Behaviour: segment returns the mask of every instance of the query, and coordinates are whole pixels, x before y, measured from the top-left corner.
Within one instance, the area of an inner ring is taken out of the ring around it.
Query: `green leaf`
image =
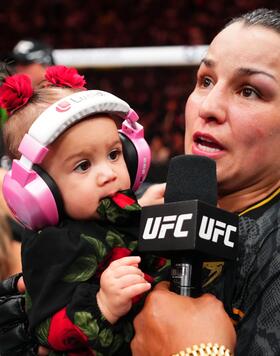
[[[68,353],[66,352],[62,352],[50,350],[48,354],[48,356],[68,356]]]
[[[107,252],[106,248],[103,242],[91,236],[85,235],[86,234],[81,234],[81,237],[87,241],[88,241],[90,245],[94,248],[96,259],[97,257],[98,262],[100,262],[106,256]]]
[[[128,250],[129,248],[132,252],[133,251],[138,247],[138,241],[136,240],[132,241],[130,241],[128,246]]]
[[[63,281],[68,282],[80,282],[87,281],[95,272],[97,268],[97,263],[96,258],[93,254],[89,256],[84,256],[77,258],[74,262],[70,267],[68,271],[68,273],[63,279]]]
[[[32,305],[32,301],[29,293],[26,291],[24,296],[25,300],[25,310],[28,311],[31,309]]]
[[[40,324],[36,329],[36,337],[37,337],[40,344],[43,345],[48,346],[47,340],[48,340],[49,331],[50,323],[50,318],[41,323]]]
[[[101,217],[102,218],[106,218],[108,208],[110,207],[111,203],[110,199],[108,198],[104,198],[106,199],[102,199],[98,208],[97,211]]]
[[[122,238],[125,235],[118,233],[114,232],[116,231],[109,230],[106,236],[106,240],[109,245],[109,246],[114,247],[126,247],[126,246]]]
[[[115,333],[114,338],[112,345],[110,347],[109,355],[111,355],[115,354],[116,351],[120,348],[123,343],[123,336],[120,334],[116,334]]]
[[[93,319],[92,315],[88,312],[76,312],[74,316],[74,323],[81,328],[83,332],[87,335],[90,340],[95,340],[99,333],[99,328],[97,320]]]
[[[129,322],[125,322],[123,327],[124,331],[124,338],[125,342],[129,343],[132,339],[134,334],[134,332],[132,324]]]
[[[125,210],[130,211],[139,211],[141,210],[141,206],[140,206],[137,204],[133,204],[131,205],[127,205],[125,208]]]
[[[108,347],[112,344],[113,338],[113,334],[111,330],[107,328],[106,328],[102,330],[101,330],[99,334],[99,340],[102,347]]]

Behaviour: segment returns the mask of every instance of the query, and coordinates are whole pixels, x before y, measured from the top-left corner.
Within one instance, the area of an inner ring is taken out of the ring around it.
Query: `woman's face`
[[[275,184],[280,180],[280,80],[280,35],[275,31],[259,26],[247,26],[239,22],[231,25],[218,34],[211,44],[198,70],[196,87],[187,102],[185,112],[186,122],[185,149],[186,153],[207,156],[216,160],[219,189],[221,194],[252,187],[263,187]]]

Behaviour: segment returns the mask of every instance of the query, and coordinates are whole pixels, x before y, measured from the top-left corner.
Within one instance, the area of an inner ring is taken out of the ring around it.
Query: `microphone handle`
[[[192,255],[186,256],[175,257],[171,259],[171,291],[184,296],[199,297],[202,293],[202,281],[201,283],[202,264],[203,262],[201,256],[194,253]]]

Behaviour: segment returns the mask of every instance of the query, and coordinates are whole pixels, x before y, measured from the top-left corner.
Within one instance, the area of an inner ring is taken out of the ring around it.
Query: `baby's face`
[[[129,175],[123,155],[121,143],[116,125],[113,119],[105,115],[99,115],[92,118],[86,119],[71,127],[57,139],[54,143],[49,146],[49,151],[42,165],[42,166],[55,181],[61,193],[63,199],[65,212],[72,218],[77,220],[95,218],[99,215],[96,212],[100,202],[105,197],[112,196],[121,190],[130,188],[130,180]]]

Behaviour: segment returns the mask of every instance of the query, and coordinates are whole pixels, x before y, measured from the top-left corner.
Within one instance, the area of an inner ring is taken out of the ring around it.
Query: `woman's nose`
[[[200,117],[207,121],[215,121],[218,123],[223,123],[226,119],[227,111],[228,99],[225,93],[225,89],[220,86],[217,83],[206,95],[202,100],[200,106],[199,113]]]

